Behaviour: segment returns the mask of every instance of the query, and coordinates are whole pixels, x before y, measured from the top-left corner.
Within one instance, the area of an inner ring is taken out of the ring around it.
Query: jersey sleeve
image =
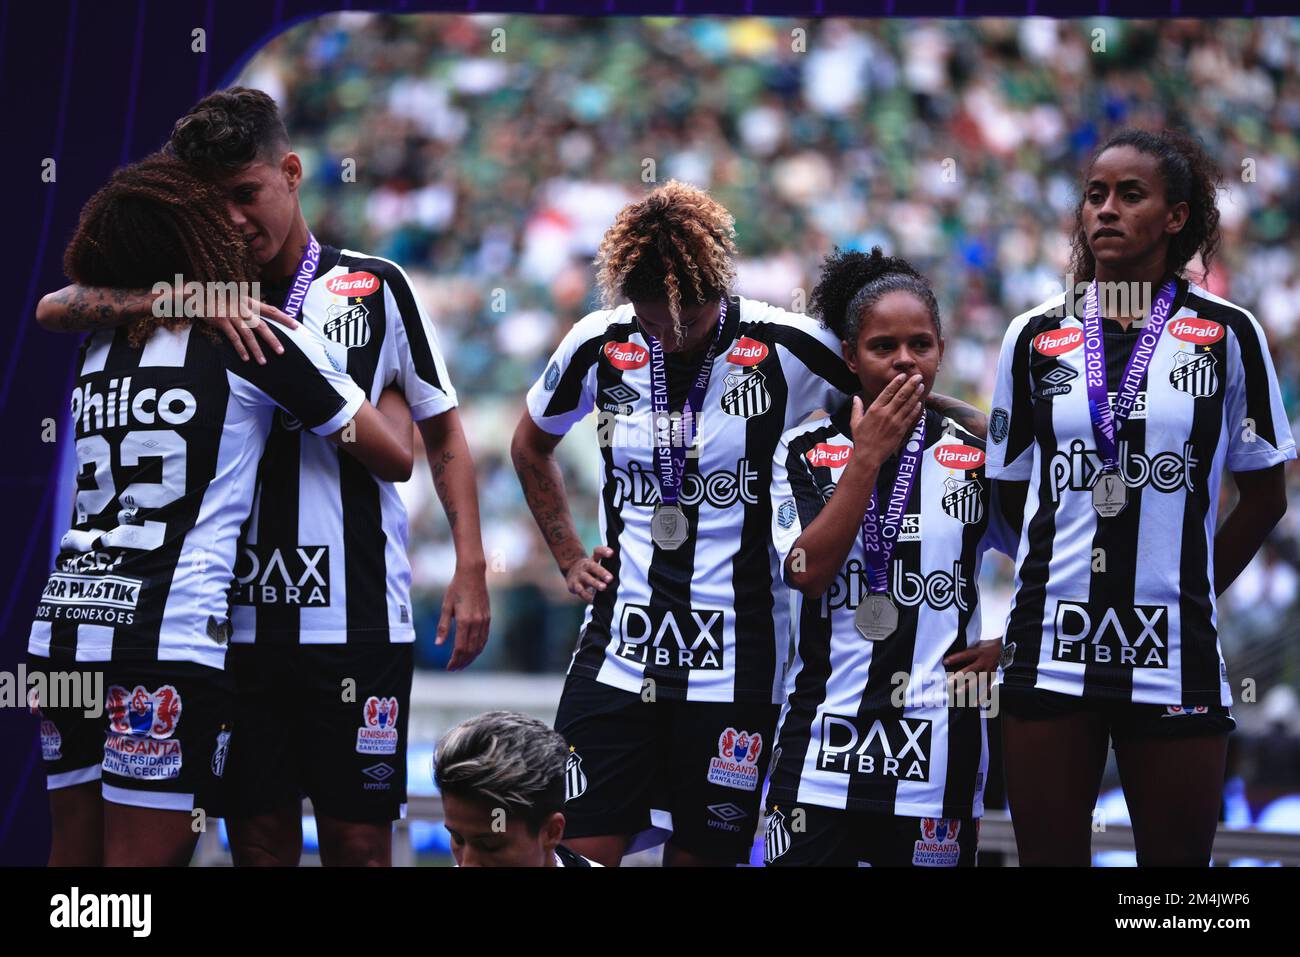
[[[277,405],[302,422],[304,427],[319,435],[330,435],[340,430],[357,412],[365,401],[364,392],[345,372],[334,365],[321,338],[305,326],[292,329],[268,323],[284,349],[283,355],[266,350],[266,365],[240,360],[228,342],[224,342],[228,370],[235,374],[235,393],[248,406]]]
[[[799,436],[804,435],[807,429],[791,429],[783,435],[774,454],[771,490],[772,520],[772,540],[782,566],[805,528],[815,519],[825,504],[806,459],[800,450]]]
[[[992,408],[989,419],[986,475],[990,479],[1010,481],[1028,481],[1032,474],[1034,437],[1028,349],[1030,341],[1029,317],[1024,315],[1013,321],[1004,338],[997,366]]]
[[[984,536],[980,544],[980,551],[995,550],[1014,561],[1016,557],[1019,541],[1019,530],[1013,529],[1005,518],[999,497],[999,482],[989,480],[985,477],[984,481],[987,487],[987,522]]]
[[[1238,361],[1234,362],[1230,345],[1224,412],[1228,441],[1226,461],[1228,469],[1235,472],[1264,469],[1296,457],[1296,446],[1291,432],[1272,359],[1264,332],[1253,315],[1243,310],[1244,320],[1232,324]]]
[[[527,405],[530,415],[539,428],[553,435],[563,435],[595,408],[595,380],[600,348],[608,325],[608,312],[591,313],[574,325],[551,356],[543,373],[527,393]]]
[[[395,333],[398,369],[396,382],[402,390],[415,422],[444,413],[458,404],[457,399],[439,343],[436,330],[423,304],[416,295],[406,272],[398,265],[385,260],[385,307]]]
[[[816,411],[838,408],[850,396],[860,390],[860,384],[843,360],[839,341],[834,334],[810,317],[769,306],[766,319],[776,325],[773,334],[787,387],[786,415],[783,428],[788,429],[803,422]]]

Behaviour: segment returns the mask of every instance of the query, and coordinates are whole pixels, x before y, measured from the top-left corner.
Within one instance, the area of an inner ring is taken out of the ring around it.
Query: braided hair
[[[1219,219],[1216,198],[1222,175],[1199,141],[1184,132],[1177,130],[1149,131],[1137,129],[1124,129],[1111,136],[1093,155],[1084,178],[1086,184],[1093,165],[1107,149],[1128,146],[1157,159],[1165,187],[1165,200],[1169,206],[1185,201],[1189,208],[1188,218],[1182,230],[1170,237],[1166,260],[1166,274],[1171,275],[1181,274],[1185,266],[1199,251],[1204,275],[1208,274],[1220,244]],[[1096,262],[1087,241],[1082,215],[1086,196],[1086,188],[1075,209],[1075,225],[1072,237],[1070,269],[1076,280],[1089,281],[1095,278]]]
[[[178,160],[157,154],[116,171],[107,183],[83,207],[77,228],[64,254],[64,271],[73,281],[83,285],[146,289],[159,282],[173,283],[177,274],[197,282],[253,282],[259,273],[241,235],[227,215],[225,201],[216,188],[199,179]],[[140,347],[157,327],[180,328],[191,321],[183,316],[162,317],[151,315],[133,321],[127,329],[131,346]],[[205,332],[217,336],[205,323],[199,325]]]
[[[727,295],[735,276],[734,220],[729,211],[701,189],[673,180],[649,193],[644,199],[624,207],[603,237],[595,262],[604,305],[612,308],[620,295],[630,301],[659,302],[667,301],[676,337],[683,338],[680,316],[683,309],[720,300]]]
[[[913,295],[927,308],[935,326],[936,337],[942,334],[938,303],[927,279],[907,261],[898,257],[885,256],[877,245],[869,255],[858,251],[842,251],[837,247],[823,262],[820,278],[811,295],[810,313],[843,341],[854,344],[867,314],[884,295],[896,291],[904,291]]]

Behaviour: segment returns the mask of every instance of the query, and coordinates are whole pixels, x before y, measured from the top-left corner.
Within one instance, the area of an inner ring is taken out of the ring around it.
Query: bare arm
[[[1220,526],[1214,538],[1214,579],[1216,595],[1222,595],[1250,562],[1269,533],[1286,512],[1287,502],[1283,465],[1279,464],[1266,469],[1232,473],[1239,492],[1238,502]]]
[[[413,466],[413,443],[412,422],[409,409],[400,391],[390,387],[381,394],[378,407],[365,402],[351,421],[327,438],[352,455],[376,476],[386,481],[399,482],[410,478]]]
[[[485,647],[489,635],[490,613],[474,464],[457,410],[453,408],[418,423],[424,443],[436,493],[445,511],[456,551],[456,568],[443,599],[441,616],[437,631],[437,644],[444,644],[453,620],[457,623],[455,645],[447,670],[456,671],[468,666]]]
[[[118,327],[151,315],[156,301],[161,295],[151,290],[83,286],[74,284],[45,295],[37,305],[36,320],[45,330],[58,333],[89,332]],[[265,317],[289,328],[296,328],[298,323],[280,310],[266,303],[244,296],[238,308],[239,315],[231,316],[219,308],[215,315],[199,315],[230,341],[244,362],[252,356],[259,364],[266,364],[259,339],[278,355],[284,350],[275,336],[258,317]]]
[[[968,432],[982,438],[987,437],[987,416],[978,409],[958,399],[938,393],[931,393],[926,403],[929,408],[953,420]]]
[[[797,539],[785,563],[785,580],[807,597],[817,597],[824,593],[841,569],[860,530],[881,465],[900,445],[923,411],[921,376],[915,375],[909,378],[900,374],[886,387],[864,413],[860,396],[854,396],[851,423],[855,449],[829,501]]]
[[[596,591],[603,591],[613,579],[613,575],[599,564],[600,558],[613,557],[612,549],[599,545],[588,558],[579,536],[568,505],[562,474],[553,454],[561,438],[544,432],[525,411],[518,425],[511,444],[511,457],[532,514],[571,592],[587,601],[593,601]]]

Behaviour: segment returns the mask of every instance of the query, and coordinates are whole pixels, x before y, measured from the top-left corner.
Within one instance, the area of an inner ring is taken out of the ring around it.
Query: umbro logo
[[[1038,378],[1039,388],[1035,395],[1039,398],[1048,398],[1067,393],[1072,389],[1071,382],[1078,377],[1079,373],[1070,367],[1058,364]]]
[[[600,406],[604,411],[618,415],[630,415],[633,409],[633,403],[641,398],[640,393],[629,385],[619,382],[604,389],[600,395]]]
[[[382,782],[386,780],[396,772],[391,766],[386,763],[379,763],[363,769],[362,773],[373,780]]]

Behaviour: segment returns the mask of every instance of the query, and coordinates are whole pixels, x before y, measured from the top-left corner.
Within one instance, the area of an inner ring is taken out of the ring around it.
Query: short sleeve
[[[768,306],[768,321],[777,324],[773,334],[787,387],[786,414],[784,428],[789,429],[801,423],[818,410],[830,410],[840,407],[848,397],[860,390],[860,383],[849,369],[841,354],[839,339],[813,318]]]
[[[1296,449],[1265,335],[1257,320],[1248,312],[1242,311],[1241,319],[1230,324],[1234,334],[1229,344],[1228,367],[1224,412],[1228,443],[1226,462],[1229,470],[1236,472],[1264,469],[1296,457]]]
[[[807,433],[807,428],[789,430],[783,435],[774,454],[771,489],[772,521],[772,538],[776,553],[782,566],[804,530],[819,514],[825,503],[806,458],[800,451],[799,437]]]
[[[414,421],[420,421],[443,413],[457,405],[457,399],[440,346],[436,330],[423,304],[416,296],[408,276],[399,265],[384,260],[385,295],[387,315],[397,319],[392,322],[397,348],[397,383],[402,390]]]
[[[600,347],[608,327],[608,312],[596,312],[588,315],[571,329],[551,356],[543,373],[527,393],[527,405],[530,415],[539,428],[554,435],[563,435],[595,408],[595,376]]]
[[[989,418],[986,474],[988,478],[1009,481],[1027,481],[1031,478],[1033,465],[1033,415],[1029,374],[1028,349],[1031,337],[1028,317],[1020,317],[1012,323],[1004,338],[997,366],[992,408]]]
[[[240,360],[228,342],[223,343],[229,371],[235,375],[235,391],[238,398],[249,406],[275,404],[303,423],[304,427],[319,435],[330,435],[340,430],[360,409],[366,399],[362,389],[342,370],[335,366],[326,349],[324,340],[305,326],[292,329],[268,323],[284,349],[283,355],[265,349],[267,361],[265,365]]]
[[[981,551],[996,550],[1014,561],[1016,557],[1019,541],[1019,530],[1012,528],[1006,519],[999,498],[999,482],[984,478],[988,490],[986,498],[988,503],[986,528],[984,536],[980,543]]]

